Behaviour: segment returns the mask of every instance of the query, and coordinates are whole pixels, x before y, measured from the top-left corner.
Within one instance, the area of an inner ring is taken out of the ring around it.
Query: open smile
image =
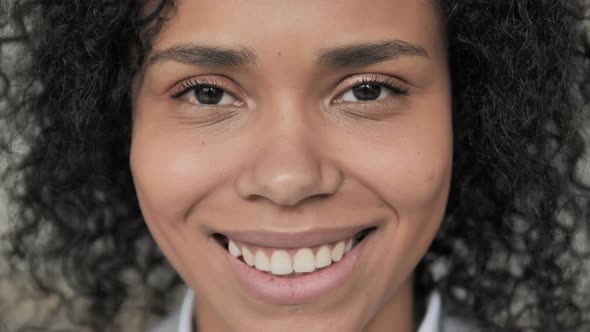
[[[359,243],[370,233],[377,228],[371,227],[362,230],[351,237],[336,241],[310,247],[296,248],[281,248],[267,247],[254,244],[250,244],[231,239],[224,235],[220,234],[216,234],[215,236],[219,243],[233,256],[241,260],[249,266],[263,272],[267,272],[274,275],[287,276],[297,276],[304,273],[311,273],[315,271],[329,266],[340,261]]]
[[[223,250],[223,254],[239,283],[257,297],[269,302],[278,303],[302,303],[314,300],[339,287],[350,276],[365,244],[378,227],[369,227],[342,238],[300,247],[295,246],[296,242],[311,244],[318,241],[303,240],[291,242],[287,241],[285,246],[267,246],[268,243],[276,244],[271,234],[266,241],[255,242],[243,241],[249,237],[237,233],[235,237],[218,233],[214,234],[215,239]],[[313,238],[312,234],[307,238]]]

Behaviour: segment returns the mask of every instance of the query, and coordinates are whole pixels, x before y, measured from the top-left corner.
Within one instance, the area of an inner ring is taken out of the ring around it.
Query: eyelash
[[[339,94],[339,96],[343,95],[347,91],[355,87],[363,85],[375,85],[383,87],[391,90],[393,94],[397,95],[406,96],[410,96],[409,90],[396,83],[393,79],[389,78],[382,78],[375,76],[369,78],[365,77],[351,85],[343,92]]]
[[[186,94],[199,88],[207,87],[211,87],[220,89],[227,93],[231,94],[233,96],[228,87],[218,83],[204,79],[198,79],[192,78],[182,82],[176,90],[172,93],[171,98],[174,99],[178,99]],[[377,85],[391,90],[393,94],[401,96],[410,96],[409,89],[408,89],[401,86],[389,78],[385,79],[377,77],[372,77],[368,78],[366,77],[361,80],[356,82],[352,85],[348,86],[347,89],[338,95],[339,97],[352,88],[363,85]]]

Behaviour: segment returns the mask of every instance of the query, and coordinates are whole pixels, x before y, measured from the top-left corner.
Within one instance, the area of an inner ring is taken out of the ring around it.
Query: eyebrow
[[[397,58],[401,56],[427,56],[428,54],[425,48],[419,45],[400,40],[388,40],[384,41],[355,44],[325,49],[321,50],[316,60],[317,65],[326,67],[349,68],[361,67]],[[148,64],[162,62],[171,60],[191,65],[205,67],[237,67],[256,64],[257,58],[256,54],[250,49],[243,47],[231,48],[212,45],[198,44],[181,44],[154,53],[148,60]]]
[[[327,49],[323,50],[317,59],[317,63],[321,66],[335,67],[339,68],[354,67],[362,67],[381,62],[397,58],[403,56],[428,56],[426,49],[422,46],[405,41],[399,40],[387,40],[385,41],[357,44]]]
[[[215,46],[199,44],[181,44],[154,53],[148,60],[149,64],[170,60],[195,66],[210,67],[237,67],[256,63],[256,57],[254,52],[244,47],[236,48],[227,48],[219,46]]]

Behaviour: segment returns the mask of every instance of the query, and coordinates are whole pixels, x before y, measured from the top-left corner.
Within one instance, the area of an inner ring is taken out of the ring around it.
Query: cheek
[[[408,142],[401,151],[401,155],[406,156],[399,163],[400,173],[388,175],[386,182],[391,185],[384,189],[384,195],[395,211],[399,222],[400,232],[406,233],[410,239],[420,233],[428,243],[442,220],[447,200],[451,177],[452,151],[451,134],[449,130],[448,135],[439,136],[439,140],[433,140],[432,137],[425,136],[421,138],[414,137],[412,143]]]
[[[450,98],[445,93],[444,98],[425,99],[420,109],[425,110],[418,115],[402,130],[403,138],[396,146],[396,150],[392,152],[391,163],[398,170],[385,175],[389,180],[384,182],[391,184],[387,189],[387,196],[402,218],[410,218],[414,216],[427,221],[433,218],[440,219],[445,209],[450,183],[452,164],[452,132]]]
[[[390,184],[389,188],[384,188],[385,195],[401,218],[409,218],[413,216],[421,216],[426,217],[431,214],[440,213],[446,202],[451,174],[451,145],[450,140],[431,141],[426,139],[421,142],[415,140],[402,148],[400,154],[406,157],[400,160],[395,159],[399,164],[399,173],[386,176],[386,182]]]
[[[215,149],[208,148],[206,142],[197,137],[188,137],[180,131],[165,129],[166,125],[159,121],[151,121],[138,117],[135,122],[130,155],[130,163],[134,181],[143,213],[147,221],[157,218],[158,222],[168,222],[175,223],[184,222],[189,208],[197,203],[206,196],[213,183],[224,177],[223,160],[219,160]],[[150,127],[149,123],[159,123],[160,128]]]
[[[380,197],[387,210],[392,212],[392,217],[383,229],[383,236],[379,249],[384,255],[374,258],[374,264],[382,269],[371,277],[375,284],[383,285],[384,292],[375,291],[376,296],[384,300],[388,299],[411,272],[424,254],[436,233],[444,216],[450,184],[452,165],[452,132],[450,106],[433,112],[426,112],[424,117],[417,117],[412,121],[404,122],[404,125],[394,128],[396,133],[388,145],[373,145],[380,147],[368,150],[375,162],[358,164],[354,167],[364,167],[364,178]]]
[[[450,110],[442,108],[439,113],[429,112],[430,116],[404,121],[400,121],[399,125],[392,126],[388,139],[383,143],[365,142],[355,145],[354,152],[350,150],[343,153],[353,156],[357,156],[351,163],[350,169],[381,197],[382,201],[397,214],[397,219],[402,221],[412,219],[416,222],[428,222],[441,220],[432,220],[435,216],[440,217],[445,207],[450,183],[452,164],[452,129],[450,121]]]

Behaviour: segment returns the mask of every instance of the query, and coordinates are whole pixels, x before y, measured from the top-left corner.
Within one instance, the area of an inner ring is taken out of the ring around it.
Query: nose
[[[338,167],[321,153],[321,149],[313,148],[311,142],[302,135],[282,135],[278,137],[263,139],[264,143],[254,154],[252,161],[239,175],[235,183],[236,190],[241,197],[251,200],[263,198],[277,205],[286,206],[294,206],[309,198],[331,195],[337,192],[343,182],[343,177]]]

